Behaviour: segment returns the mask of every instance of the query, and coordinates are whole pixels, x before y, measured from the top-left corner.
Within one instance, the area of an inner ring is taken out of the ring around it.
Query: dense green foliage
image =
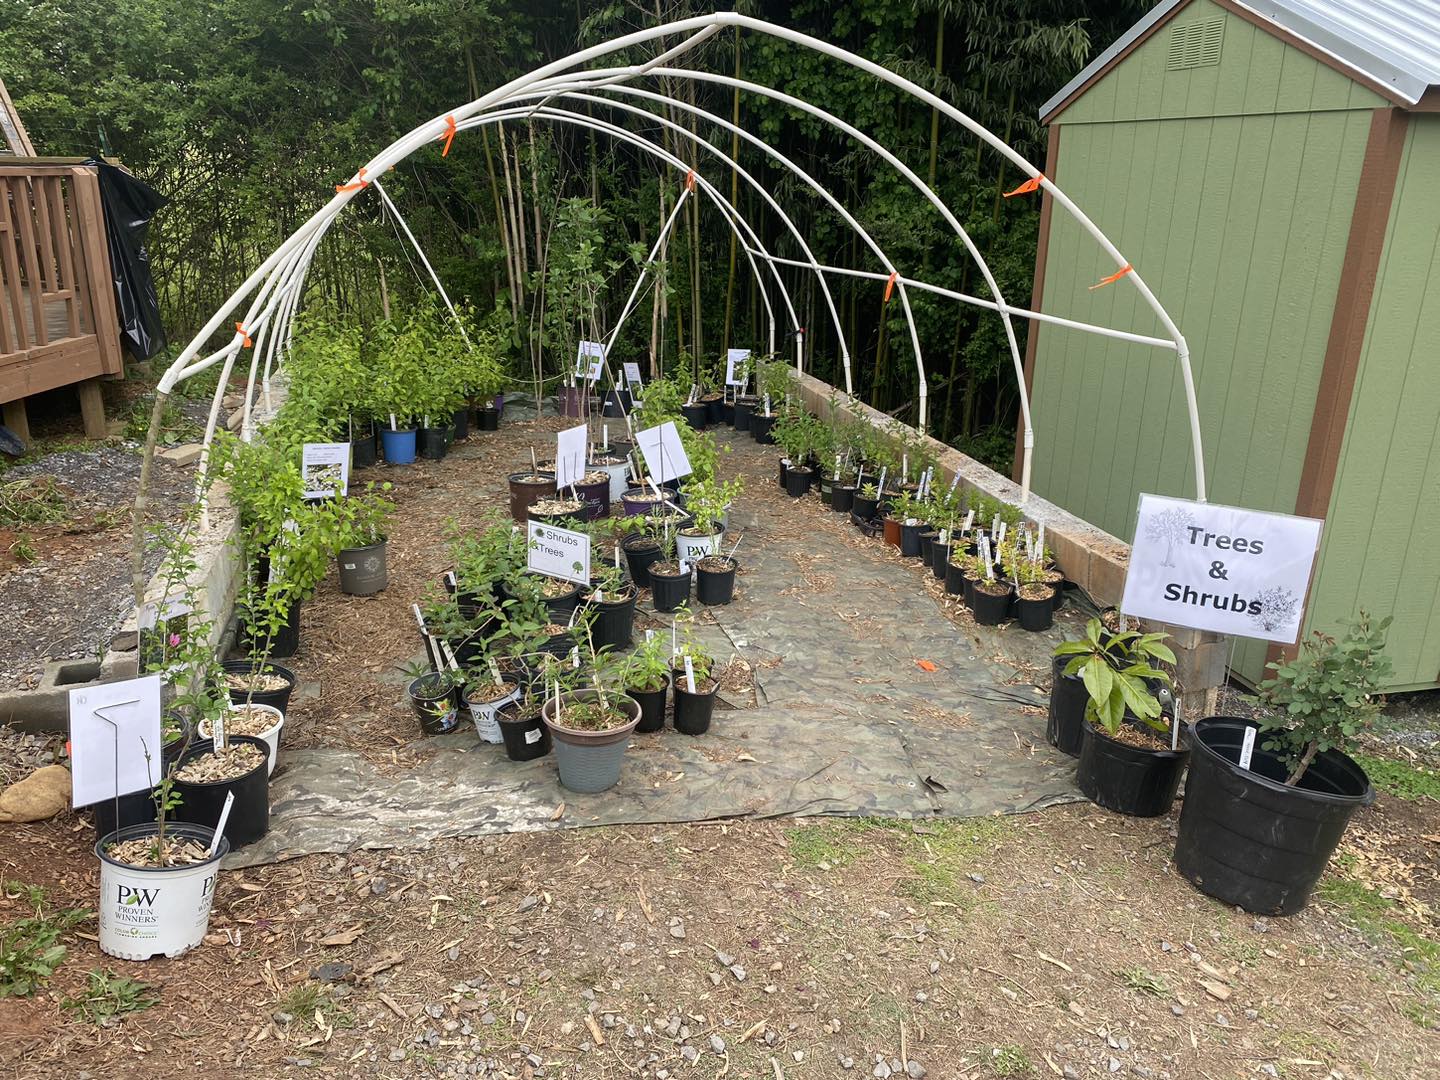
[[[114,153],[173,200],[154,225],[152,252],[170,336],[186,339],[244,276],[379,149],[404,132],[544,62],[634,28],[707,10],[689,0],[650,7],[583,0],[574,5],[527,5],[505,0],[0,0],[0,70],[41,154]],[[512,376],[528,381],[537,365],[553,378],[573,354],[573,340],[610,327],[684,179],[653,158],[605,136],[539,119],[459,134],[445,159],[438,144],[414,155],[383,180],[450,289],[480,312],[506,311]],[[851,49],[919,81],[1002,135],[1034,162],[1045,158],[1036,107],[1147,6],[1139,0],[1096,6],[1077,0],[923,0],[915,5],[801,0],[742,4],[741,8]],[[835,61],[769,37],[725,32],[685,58],[685,65],[742,76],[821,104],[888,145],[937,189],[990,260],[1007,300],[1029,302],[1039,204],[1035,197],[1001,200],[1019,178],[1013,165],[902,92]],[[786,106],[711,83],[667,86],[768,141],[836,194],[904,271],[983,296],[988,290],[939,214],[888,166],[831,128]],[[653,356],[656,370],[722,354],[727,344],[768,351],[761,298],[720,214],[693,199],[656,268],[660,294],[644,296],[618,344],[617,357]],[[932,430],[996,462],[1008,460],[1016,395],[1001,324],[993,315],[923,293],[912,297],[930,385]],[[368,323],[380,319],[383,292],[401,302],[424,291],[395,224],[367,192],[332,230],[311,271],[312,296]],[[862,396],[879,408],[913,421],[917,379],[899,302],[883,303],[880,282],[835,278],[832,288]],[[820,200],[753,147],[745,147],[744,164],[786,208],[822,262],[879,269],[875,258]],[[693,144],[644,125],[736,199],[773,252],[793,259],[799,248],[757,196]],[[838,338],[812,276],[786,269],[816,375],[840,383]],[[677,110],[670,117],[729,150],[731,138]],[[612,111],[607,118],[637,131],[642,123]],[[555,102],[601,115],[601,106]]]

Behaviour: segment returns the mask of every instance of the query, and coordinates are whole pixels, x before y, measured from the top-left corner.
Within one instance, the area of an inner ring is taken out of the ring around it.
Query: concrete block
[[[203,449],[202,444],[198,443],[191,443],[159,451],[158,456],[179,466],[190,466],[199,460]]]

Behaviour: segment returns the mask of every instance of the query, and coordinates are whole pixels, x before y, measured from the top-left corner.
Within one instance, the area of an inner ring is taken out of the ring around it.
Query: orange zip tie
[[[344,185],[337,185],[335,189],[337,193],[343,193],[358,190],[368,186],[369,182],[365,177],[366,170],[362,167],[357,174],[356,180]]]
[[[1118,280],[1125,275],[1133,271],[1133,266],[1128,263],[1116,272],[1104,278],[1097,283],[1089,287],[1090,292],[1112,283]]]
[[[253,343],[251,338],[243,323],[237,322],[235,325],[237,333],[243,337],[242,347],[248,349],[253,347]]]
[[[887,280],[884,294],[883,303],[889,303],[898,277],[898,272],[892,272]]]
[[[692,169],[688,171],[685,183],[686,190],[693,190],[695,185],[696,177],[695,171]]]
[[[1039,189],[1044,178],[1043,174],[1037,174],[1037,176],[1026,181],[1021,184],[1013,190],[1003,194],[1003,197],[1007,198],[1023,194],[1031,193]]]
[[[444,140],[444,146],[442,150],[442,157],[447,157],[457,130],[456,124],[452,115],[447,115],[445,119],[446,123],[446,130],[437,136],[437,141]]]

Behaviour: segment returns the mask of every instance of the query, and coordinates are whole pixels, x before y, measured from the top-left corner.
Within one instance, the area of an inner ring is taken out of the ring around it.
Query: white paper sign
[[[627,383],[630,387],[639,387],[643,385],[639,364],[635,362],[625,362],[623,366],[624,375]]]
[[[555,468],[557,490],[578,482],[586,472],[587,428],[584,424],[557,433]]]
[[[727,354],[727,365],[725,381],[727,385],[741,387],[748,381],[748,374],[745,370],[745,362],[751,357],[751,349],[728,349]]]
[[[671,421],[636,433],[636,442],[644,458],[647,470],[654,482],[660,484],[691,474],[691,467],[675,424]]]
[[[351,448],[349,443],[305,443],[302,452],[302,474],[305,482],[305,498],[321,498],[347,495],[351,455]]]
[[[1173,625],[1293,644],[1299,637],[1310,579],[1319,544],[1322,524],[1320,520],[1142,494],[1121,607],[1122,613]]]
[[[161,680],[158,673],[131,680],[69,690],[70,747],[72,776],[72,805],[79,807],[150,788],[163,778],[161,731]]]
[[[591,548],[590,538],[586,533],[560,528],[547,524],[532,521],[528,523],[527,544],[527,566],[529,570],[552,577],[585,585],[589,585]]]
[[[583,375],[591,383],[599,380],[605,355],[604,343],[582,340],[579,344],[574,373],[577,377]]]

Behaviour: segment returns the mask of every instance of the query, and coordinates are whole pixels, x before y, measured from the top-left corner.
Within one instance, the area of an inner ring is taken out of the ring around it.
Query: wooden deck
[[[87,384],[94,393],[81,392],[89,431],[99,393],[90,380],[123,375],[123,364],[97,175],[80,164],[0,163],[0,398],[7,426],[24,428],[23,399],[29,395],[78,383]]]

